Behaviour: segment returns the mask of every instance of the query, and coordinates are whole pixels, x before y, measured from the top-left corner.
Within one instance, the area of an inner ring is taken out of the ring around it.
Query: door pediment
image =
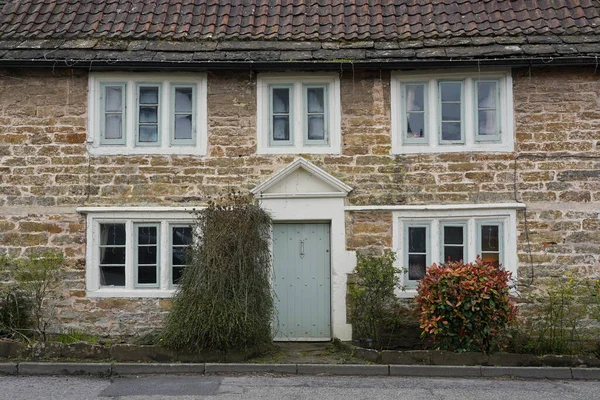
[[[346,197],[352,188],[322,169],[316,166],[303,158],[297,158],[287,166],[279,171],[266,181],[252,189],[251,191],[256,197],[263,198],[323,197]]]

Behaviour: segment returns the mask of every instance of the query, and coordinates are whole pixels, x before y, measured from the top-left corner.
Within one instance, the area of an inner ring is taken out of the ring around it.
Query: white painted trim
[[[281,73],[259,73],[257,77],[256,99],[257,103],[257,154],[341,154],[341,95],[339,73],[296,73],[283,72]],[[328,121],[329,145],[317,144],[312,145],[304,143],[303,114],[303,88],[304,84],[327,84],[328,100]],[[269,84],[288,84],[293,85],[293,105],[291,127],[293,144],[289,146],[269,146]]]
[[[514,133],[513,88],[511,69],[495,69],[490,71],[464,70],[450,73],[446,70],[416,71],[400,71],[392,72],[390,89],[391,93],[390,103],[391,111],[392,145],[392,154],[450,153],[461,152],[494,152],[505,153],[514,151]],[[429,116],[438,115],[437,96],[437,81],[446,79],[458,79],[465,80],[467,90],[465,93],[463,106],[465,111],[463,125],[466,144],[440,144],[438,118],[428,118],[427,124],[429,143],[418,144],[402,143],[402,136],[401,87],[402,83],[419,82],[428,82],[429,90],[426,105],[426,112]],[[502,133],[502,142],[476,142],[476,138],[474,122],[474,91],[473,79],[499,78],[500,100],[499,108]]]
[[[150,207],[120,206],[108,207],[77,207],[75,211],[82,214],[95,213],[121,213],[125,215],[127,213],[170,213],[183,212],[192,213],[196,210],[206,209],[206,206],[202,205],[203,206],[191,207],[160,207],[162,206]]]
[[[259,198],[291,198],[289,197],[298,198],[314,198],[318,197],[321,198],[325,198],[346,197],[348,193],[336,192],[310,192],[306,193],[269,193],[259,194]]]
[[[299,157],[284,168],[280,170],[271,177],[251,190],[252,194],[262,197],[280,198],[293,196],[298,197],[344,197],[354,189],[341,181],[330,174],[301,157]],[[303,168],[323,181],[341,191],[337,193],[333,192],[319,193],[298,193],[293,195],[287,194],[261,194],[284,179],[299,168]]]
[[[330,233],[331,237],[330,245],[331,259],[331,335],[342,340],[352,340],[352,327],[346,320],[346,295],[347,277],[353,270],[356,264],[356,255],[354,251],[346,251],[344,198],[259,198],[260,205],[270,213],[275,222],[330,222],[331,229]]]
[[[151,73],[95,72],[89,74],[88,83],[88,134],[87,141],[89,154],[97,155],[171,154],[205,156],[207,152],[207,73]],[[125,105],[123,125],[125,140],[125,145],[112,145],[100,144],[100,125],[99,104],[101,92],[100,84],[115,82],[126,83]],[[156,146],[135,146],[136,136],[135,122],[137,113],[136,106],[136,92],[138,83],[155,83],[162,86],[161,99],[159,121],[160,133],[160,144]],[[195,105],[196,129],[195,144],[171,144],[171,88],[171,84],[184,84],[195,85],[196,91]]]
[[[175,294],[176,290],[174,289],[169,290],[151,289],[123,289],[101,288],[97,290],[86,290],[86,296],[90,298],[170,298]]]
[[[385,205],[363,206],[345,206],[345,211],[375,211],[379,210],[394,211],[435,211],[458,210],[484,210],[515,209],[525,209],[526,205],[523,203],[500,203],[478,204],[438,204],[416,205]]]
[[[86,272],[85,276],[86,286],[87,297],[157,297],[162,298],[171,297],[176,290],[170,283],[170,263],[168,259],[170,240],[166,240],[169,236],[168,227],[172,224],[188,223],[193,226],[194,216],[186,207],[79,207],[76,211],[86,214]],[[159,228],[163,238],[159,244],[161,254],[158,280],[160,285],[159,289],[153,288],[134,288],[134,259],[133,252],[135,248],[133,241],[133,224],[141,222],[156,223],[160,224]],[[100,223],[124,223],[126,227],[126,253],[125,268],[126,278],[125,287],[100,287],[98,236],[99,227]]]
[[[476,241],[478,236],[475,231],[477,221],[493,220],[502,222],[504,231],[503,239],[504,249],[504,257],[503,268],[512,273],[513,282],[517,281],[518,258],[517,253],[517,208],[525,208],[523,206],[512,208],[505,207],[491,208],[482,208],[480,204],[476,207],[456,209],[440,208],[446,205],[438,205],[437,208],[426,209],[398,210],[393,212],[393,224],[392,228],[393,242],[393,251],[397,253],[396,267],[403,268],[404,253],[403,226],[404,222],[435,221],[432,230],[431,263],[438,262],[440,257],[439,242],[439,223],[449,221],[467,221],[468,229],[466,254],[470,257],[474,257],[477,250],[477,245]],[[403,291],[397,291],[398,296],[404,298],[411,298],[417,295],[416,288]],[[401,277],[401,282],[404,283],[404,273]],[[470,258],[469,262],[475,260]]]

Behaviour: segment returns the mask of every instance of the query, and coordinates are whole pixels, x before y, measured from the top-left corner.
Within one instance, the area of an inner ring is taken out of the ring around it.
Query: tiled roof
[[[219,64],[262,63],[270,68],[301,63],[308,65],[341,64],[391,66],[406,65],[411,68],[424,68],[448,61],[498,63],[542,63],[597,64],[600,53],[600,0],[0,0],[0,65],[20,66],[28,63],[86,67],[103,65],[110,67],[153,63],[161,66],[174,65],[196,68]]]
[[[6,3],[0,16],[0,39],[120,39],[194,41],[223,40],[355,41],[360,40],[388,41],[501,36],[597,34],[600,26],[600,4],[597,0],[165,0],[0,0]]]

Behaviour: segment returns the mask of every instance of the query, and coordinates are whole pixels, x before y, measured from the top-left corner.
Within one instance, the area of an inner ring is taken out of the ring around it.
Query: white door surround
[[[302,158],[298,158],[290,164],[275,174],[269,179],[251,190],[264,209],[269,212],[275,222],[329,222],[331,226],[331,312],[332,336],[341,340],[352,340],[352,330],[346,319],[346,301],[347,275],[352,272],[356,264],[356,256],[354,251],[346,251],[344,198],[353,189],[320,168]]]

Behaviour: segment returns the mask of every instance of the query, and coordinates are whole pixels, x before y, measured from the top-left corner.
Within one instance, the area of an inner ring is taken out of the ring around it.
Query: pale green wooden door
[[[310,341],[327,340],[331,339],[331,307],[330,290],[331,286],[330,267],[330,224],[318,223],[294,224],[281,223],[273,225],[273,258],[274,270],[273,283],[276,296],[276,313],[274,322],[276,330],[275,340],[285,341],[290,340]]]

